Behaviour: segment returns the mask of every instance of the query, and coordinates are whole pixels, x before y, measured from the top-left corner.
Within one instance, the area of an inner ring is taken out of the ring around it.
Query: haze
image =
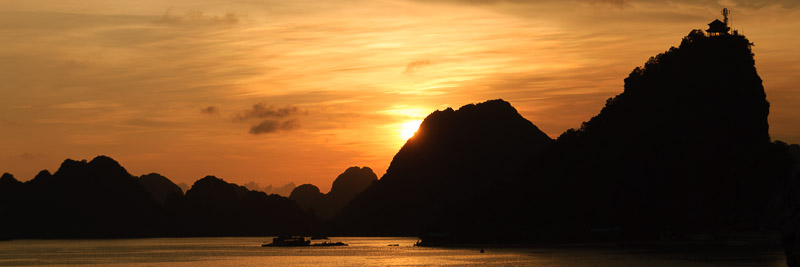
[[[488,1],[472,0],[408,1],[342,1],[196,0],[190,1],[4,0],[0,12],[0,172],[10,172],[23,181],[30,179],[41,169],[55,170],[65,158],[90,159],[97,155],[111,155],[135,175],[157,171],[175,181],[189,183],[211,173],[242,185],[250,180],[263,184],[312,183],[327,191],[332,180],[349,166],[370,166],[380,177],[392,158],[423,118],[434,110],[500,98],[509,101],[528,119],[553,138],[595,115],[608,98],[622,91],[623,81],[632,69],[669,46],[677,46],[690,29],[706,28],[724,6],[732,10],[732,25],[755,43],[756,64],[771,104],[770,129],[773,139],[800,144],[800,95],[796,92],[800,79],[800,36],[800,3],[790,0],[665,1],[585,0],[551,1]]]

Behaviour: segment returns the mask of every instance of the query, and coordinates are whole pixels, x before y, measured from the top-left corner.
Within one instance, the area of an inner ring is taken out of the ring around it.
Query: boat
[[[312,244],[312,246],[348,246],[348,244],[341,242],[331,242],[327,241],[325,242]]]
[[[262,247],[284,247],[305,246],[309,246],[312,240],[305,238],[307,237],[299,236],[284,235],[280,235],[273,238],[272,243],[266,243],[262,244]]]

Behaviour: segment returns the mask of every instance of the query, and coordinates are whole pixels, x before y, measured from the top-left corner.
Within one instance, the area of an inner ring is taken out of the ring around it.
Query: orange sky
[[[693,28],[704,28],[725,6],[732,9],[732,23],[755,43],[756,64],[771,103],[770,123],[772,138],[800,144],[800,52],[800,36],[800,4],[794,0],[751,1],[629,0],[506,1],[456,0],[421,1],[211,0],[151,0],[129,1],[81,0],[4,0],[0,13],[0,172],[11,172],[20,180],[30,180],[41,168],[55,171],[65,158],[88,159],[101,154],[115,158],[135,176],[156,171],[178,182],[190,183],[210,173],[241,185],[252,180],[261,184],[314,183],[327,192],[333,179],[349,166],[371,166],[380,177],[403,142],[403,131],[434,110],[499,98],[509,101],[525,116],[553,138],[596,114],[608,98],[622,91],[623,78],[649,58],[676,45]]]

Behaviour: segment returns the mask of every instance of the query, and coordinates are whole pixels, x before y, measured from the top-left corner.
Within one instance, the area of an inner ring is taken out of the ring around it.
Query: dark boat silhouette
[[[348,246],[348,244],[341,242],[334,242],[324,241],[326,242],[311,244],[311,246]]]
[[[273,238],[273,243],[266,243],[262,244],[262,247],[286,247],[309,246],[348,246],[348,244],[341,242],[334,242],[326,241],[321,243],[317,243],[311,244],[311,238],[307,238],[302,236],[282,235]]]
[[[284,235],[280,235],[273,238],[273,242],[268,244],[266,243],[262,244],[262,247],[273,247],[271,246],[280,247],[306,246],[310,246],[311,240],[306,238],[307,237],[299,236]]]

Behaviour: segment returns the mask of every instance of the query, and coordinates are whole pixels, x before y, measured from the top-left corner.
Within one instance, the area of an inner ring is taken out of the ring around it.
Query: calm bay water
[[[640,266],[658,267],[663,266],[757,266],[776,267],[785,265],[781,251],[761,250],[755,251],[742,248],[710,251],[663,251],[604,248],[487,248],[485,254],[474,248],[424,248],[411,246],[417,239],[397,237],[377,238],[330,238],[332,242],[340,241],[350,244],[345,247],[260,247],[261,243],[271,238],[229,238],[165,238],[98,240],[26,240],[0,241],[0,266],[189,266],[193,267],[212,266],[459,266],[467,265],[484,266],[535,266],[540,267],[593,266],[601,267]]]

